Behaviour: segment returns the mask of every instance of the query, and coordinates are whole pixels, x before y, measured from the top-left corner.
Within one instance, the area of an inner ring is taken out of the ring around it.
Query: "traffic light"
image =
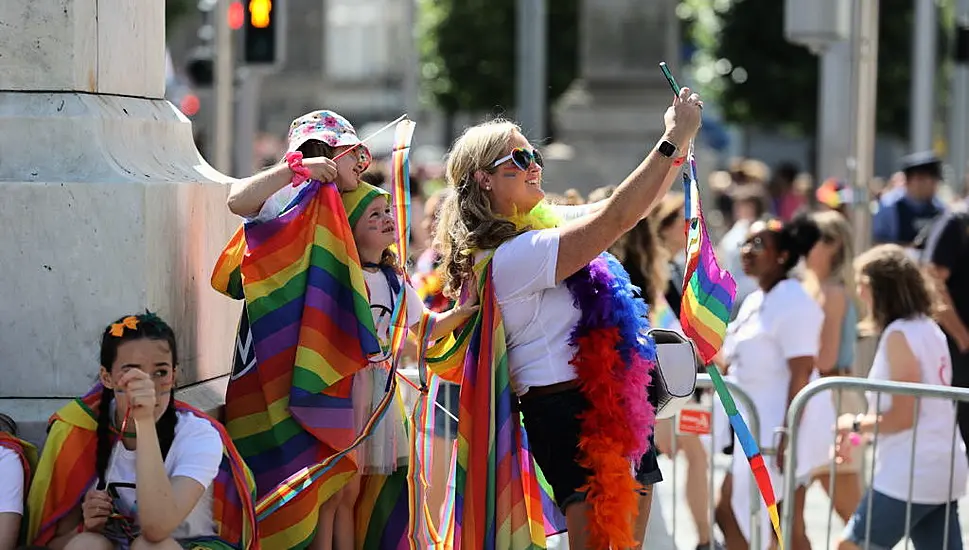
[[[245,8],[243,61],[249,65],[276,65],[282,61],[283,37],[281,6],[283,0],[243,0]]]

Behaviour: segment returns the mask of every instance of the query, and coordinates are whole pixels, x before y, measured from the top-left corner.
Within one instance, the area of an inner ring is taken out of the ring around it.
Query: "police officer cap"
[[[901,159],[901,170],[907,174],[911,172],[929,172],[941,176],[941,160],[931,151],[924,151],[907,155]]]

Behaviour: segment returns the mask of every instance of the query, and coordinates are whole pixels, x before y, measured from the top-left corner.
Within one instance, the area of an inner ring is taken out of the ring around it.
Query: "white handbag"
[[[692,397],[695,391],[698,368],[702,368],[694,344],[676,331],[652,327],[647,334],[655,341],[656,357],[656,366],[653,377],[654,390],[656,399],[656,419],[672,418]]]

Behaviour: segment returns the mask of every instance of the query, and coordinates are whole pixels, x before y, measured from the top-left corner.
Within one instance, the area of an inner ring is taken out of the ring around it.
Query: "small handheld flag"
[[[736,294],[736,283],[729,273],[719,267],[705,224],[700,202],[694,146],[691,142],[688,154],[688,166],[683,175],[683,185],[685,197],[685,229],[687,236],[687,263],[683,282],[680,321],[684,334],[694,342],[710,376],[717,394],[747,458],[766,507],[781,549],[783,545],[775,495],[767,468],[758,446],[715,365],[710,363],[722,346],[730,314]],[[660,66],[675,95],[679,95],[680,88],[664,62]]]

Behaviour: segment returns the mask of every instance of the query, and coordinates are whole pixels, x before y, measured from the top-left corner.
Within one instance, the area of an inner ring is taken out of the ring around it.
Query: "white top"
[[[547,386],[576,379],[577,375],[570,362],[576,350],[568,343],[571,333],[580,318],[580,311],[573,303],[571,295],[565,284],[556,285],[555,278],[560,232],[557,228],[526,232],[500,245],[495,252],[492,265],[494,286],[505,327],[511,387],[518,396],[524,395],[533,386]]]
[[[818,304],[810,298],[797,281],[786,278],[768,292],[757,289],[745,299],[734,321],[730,322],[722,351],[730,364],[729,377],[747,393],[755,406],[760,425],[759,434],[754,434],[761,448],[773,448],[775,444],[775,429],[784,426],[791,375],[788,360],[800,357],[816,357],[819,349],[823,312]],[[800,482],[807,478],[810,471],[826,463],[834,440],[833,427],[836,420],[830,396],[823,394],[811,399],[806,407],[800,423],[795,478]],[[734,488],[731,503],[741,529],[749,541],[750,535],[750,476],[748,463],[737,444],[733,457]],[[783,487],[783,479],[774,456],[766,456],[765,462],[775,488]],[[766,549],[770,540],[770,522],[765,512],[761,519],[761,539]],[[746,420],[752,418],[739,399],[737,405]],[[725,426],[722,409],[718,407],[719,418],[714,422]],[[815,380],[819,376],[815,369],[810,379]]]
[[[293,200],[304,187],[308,185],[310,180],[308,180],[295,187],[288,183],[271,195],[264,203],[257,215],[253,217],[245,217],[246,221],[251,222],[265,222],[278,217]]]
[[[387,279],[382,271],[372,272],[364,269],[364,276],[370,295],[370,305],[378,340],[382,349],[386,355],[383,359],[389,359],[390,335],[390,322],[397,296],[393,296]],[[398,280],[407,294],[407,326],[411,327],[419,323],[424,309],[423,302],[413,287],[398,275]]]
[[[22,515],[24,499],[24,470],[23,465],[17,453],[5,447],[0,447],[0,485],[2,489],[0,493],[0,513],[13,513]]]
[[[759,407],[781,412],[786,409],[788,388],[791,377],[788,360],[799,357],[817,357],[824,312],[796,280],[787,279],[780,281],[768,294],[759,289],[750,294],[743,303],[735,320],[729,325],[722,352],[730,363],[730,373],[747,392],[757,394],[755,400]],[[772,437],[774,428],[783,425],[782,413],[768,422],[762,417],[761,437]]]
[[[966,449],[959,430],[953,428],[956,421],[956,409],[953,402],[942,399],[923,399],[918,407],[917,430],[911,429],[892,434],[879,434],[875,448],[873,488],[889,497],[908,502],[910,479],[918,480],[912,491],[911,502],[923,504],[939,504],[958,499],[966,494],[967,468]],[[872,380],[890,380],[890,369],[885,348],[887,336],[893,332],[901,332],[919,362],[921,383],[949,386],[951,382],[952,368],[945,336],[936,323],[927,317],[895,320],[883,331],[868,378]],[[892,399],[891,394],[882,394],[877,404],[879,413],[891,409]],[[870,393],[868,397],[871,413],[876,411],[876,395]],[[913,465],[909,458],[913,449],[913,436],[916,444],[917,455]],[[950,480],[950,463],[953,469]]]
[[[173,444],[164,461],[165,469],[170,479],[179,476],[191,478],[206,488],[205,492],[191,512],[172,534],[172,538],[177,540],[216,535],[212,512],[213,501],[211,484],[217,475],[223,454],[223,445],[218,432],[209,422],[190,413],[178,411]],[[116,489],[117,495],[116,503],[121,513],[129,517],[137,517],[135,451],[127,450],[120,441],[114,447],[106,477],[109,493]]]

